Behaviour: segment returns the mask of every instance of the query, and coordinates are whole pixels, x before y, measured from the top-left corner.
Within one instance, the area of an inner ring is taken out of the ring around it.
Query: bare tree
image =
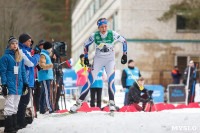
[[[41,16],[37,10],[37,1],[35,0],[0,0],[0,44],[0,56],[2,56],[7,45],[7,43],[9,36],[13,36],[17,38],[18,38],[20,34],[25,33],[27,33],[31,35],[33,39],[34,40],[39,41],[39,40],[44,38],[44,33],[45,29],[42,16]]]

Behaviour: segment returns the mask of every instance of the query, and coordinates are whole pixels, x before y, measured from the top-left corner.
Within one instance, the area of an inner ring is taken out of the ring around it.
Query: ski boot
[[[114,100],[110,100],[109,103],[110,115],[110,116],[114,116],[114,112],[116,109]]]
[[[79,99],[76,101],[76,105],[75,103],[70,109],[71,114],[72,113],[76,113],[76,109],[77,111],[82,105],[83,101]]]

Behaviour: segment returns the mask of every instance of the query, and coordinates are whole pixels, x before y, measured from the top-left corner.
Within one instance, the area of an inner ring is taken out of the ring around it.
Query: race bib
[[[14,66],[14,74],[18,74],[19,68],[18,66]]]

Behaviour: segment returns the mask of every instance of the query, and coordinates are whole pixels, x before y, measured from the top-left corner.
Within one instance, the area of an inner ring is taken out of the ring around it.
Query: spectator
[[[104,67],[103,67],[98,74],[96,79],[95,81],[91,86],[90,90],[91,94],[91,98],[90,105],[91,107],[95,107],[95,94],[97,94],[97,107],[101,108],[101,99],[103,84],[103,80],[102,76],[103,78]]]
[[[28,91],[28,84],[25,67],[24,66],[24,61],[19,51],[18,42],[18,40],[16,38],[12,37],[11,36],[8,42],[8,47],[5,51],[5,53],[1,59],[0,60],[0,71],[2,86],[2,92],[4,97],[6,98],[5,103],[4,113],[5,119],[5,127],[4,132],[13,132],[17,131],[18,127],[17,126],[17,114],[19,101],[22,94],[26,94]]]
[[[151,96],[153,92],[152,90],[146,91],[148,90],[143,87],[144,83],[144,78],[142,77],[140,77],[137,82],[138,82],[138,85],[135,81],[133,85],[133,87],[132,85],[129,89],[127,100],[127,105],[129,105],[133,104],[138,111],[142,111],[143,110],[144,112],[146,105],[146,103],[149,102],[152,106],[153,102],[151,98]],[[137,104],[140,102],[142,102],[142,107],[141,107]],[[141,93],[144,93],[142,96]]]
[[[80,58],[76,64],[75,67],[75,71],[77,75],[77,81],[76,85],[78,86],[78,94],[80,94],[83,86],[86,82],[87,80],[87,73],[85,69],[84,68],[85,65],[84,62],[85,57],[84,59],[84,54],[82,54],[81,53]]]
[[[133,60],[129,60],[128,63],[128,68],[125,68],[122,73],[121,81],[122,83],[123,89],[125,92],[124,105],[127,105],[127,94],[129,90],[129,89],[133,84],[135,81],[136,79],[137,81],[140,76],[141,78],[141,75],[139,70],[136,66],[135,68],[135,64]]]
[[[24,33],[19,36],[19,46],[22,57],[24,59],[24,63],[26,71],[26,73],[28,80],[29,86],[29,90],[27,95],[21,96],[18,108],[17,117],[18,122],[19,126],[20,129],[26,127],[27,123],[28,124],[25,119],[25,114],[27,106],[30,100],[30,94],[33,88],[34,88],[35,76],[35,66],[36,66],[38,62],[40,57],[39,54],[35,54],[34,56],[31,56],[31,46],[33,42],[30,35]]]
[[[41,53],[39,63],[40,67],[41,65],[42,70],[38,71],[38,81],[41,82],[42,86],[42,89],[40,97],[40,113],[43,114],[46,112],[45,107],[46,107],[45,104],[46,104],[49,111],[49,113],[53,113],[54,111],[52,107],[52,104],[50,98],[50,88],[51,80],[53,80],[53,65],[51,61],[50,54],[52,50],[52,44],[49,42],[45,42],[41,51]]]
[[[41,90],[41,83],[38,81],[37,76],[37,71],[40,71],[41,69],[41,68],[38,63],[37,66],[35,68],[35,87],[34,91],[33,98],[35,105],[36,112],[37,111],[39,111],[39,102]],[[40,54],[42,49],[43,49],[43,44],[46,42],[42,40],[40,40],[38,44],[38,45],[35,46],[34,50],[34,54]]]
[[[189,66],[185,69],[184,73],[184,77],[183,82],[186,86],[189,82],[188,89],[188,104],[194,101],[195,91],[195,84],[193,84],[196,80],[196,70],[194,65],[194,61],[192,59],[189,63]],[[192,95],[192,91],[194,90],[193,97]],[[189,72],[189,70],[190,71],[190,75]],[[188,75],[189,74],[189,77]]]
[[[178,68],[179,67],[175,66],[171,73],[173,80],[173,84],[180,84],[181,74],[181,73]]]

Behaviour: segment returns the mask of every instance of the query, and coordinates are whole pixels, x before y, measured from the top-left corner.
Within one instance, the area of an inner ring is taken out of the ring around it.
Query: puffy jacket
[[[81,64],[81,60],[79,59],[80,60],[76,63],[75,67],[75,71],[77,75],[77,81],[76,85],[78,86],[81,85],[85,85],[85,84],[87,80],[87,74],[85,70],[84,69],[84,64]]]
[[[26,73],[26,71],[24,66],[24,62],[23,58],[22,61],[17,63],[17,66],[19,66],[19,69],[18,74],[14,74],[14,66],[16,66],[15,57],[15,52],[11,50],[7,49],[6,48],[5,54],[3,56],[0,60],[0,72],[2,85],[7,85],[9,91],[9,95],[13,94],[16,95],[22,95],[23,82],[24,83],[28,84]]]
[[[19,46],[22,57],[24,59],[24,63],[25,67],[28,80],[29,86],[29,87],[33,88],[31,87],[34,87],[35,77],[35,67],[37,64],[40,58],[40,55],[36,54],[33,56],[31,56],[31,48],[28,47],[24,45],[19,42]]]

